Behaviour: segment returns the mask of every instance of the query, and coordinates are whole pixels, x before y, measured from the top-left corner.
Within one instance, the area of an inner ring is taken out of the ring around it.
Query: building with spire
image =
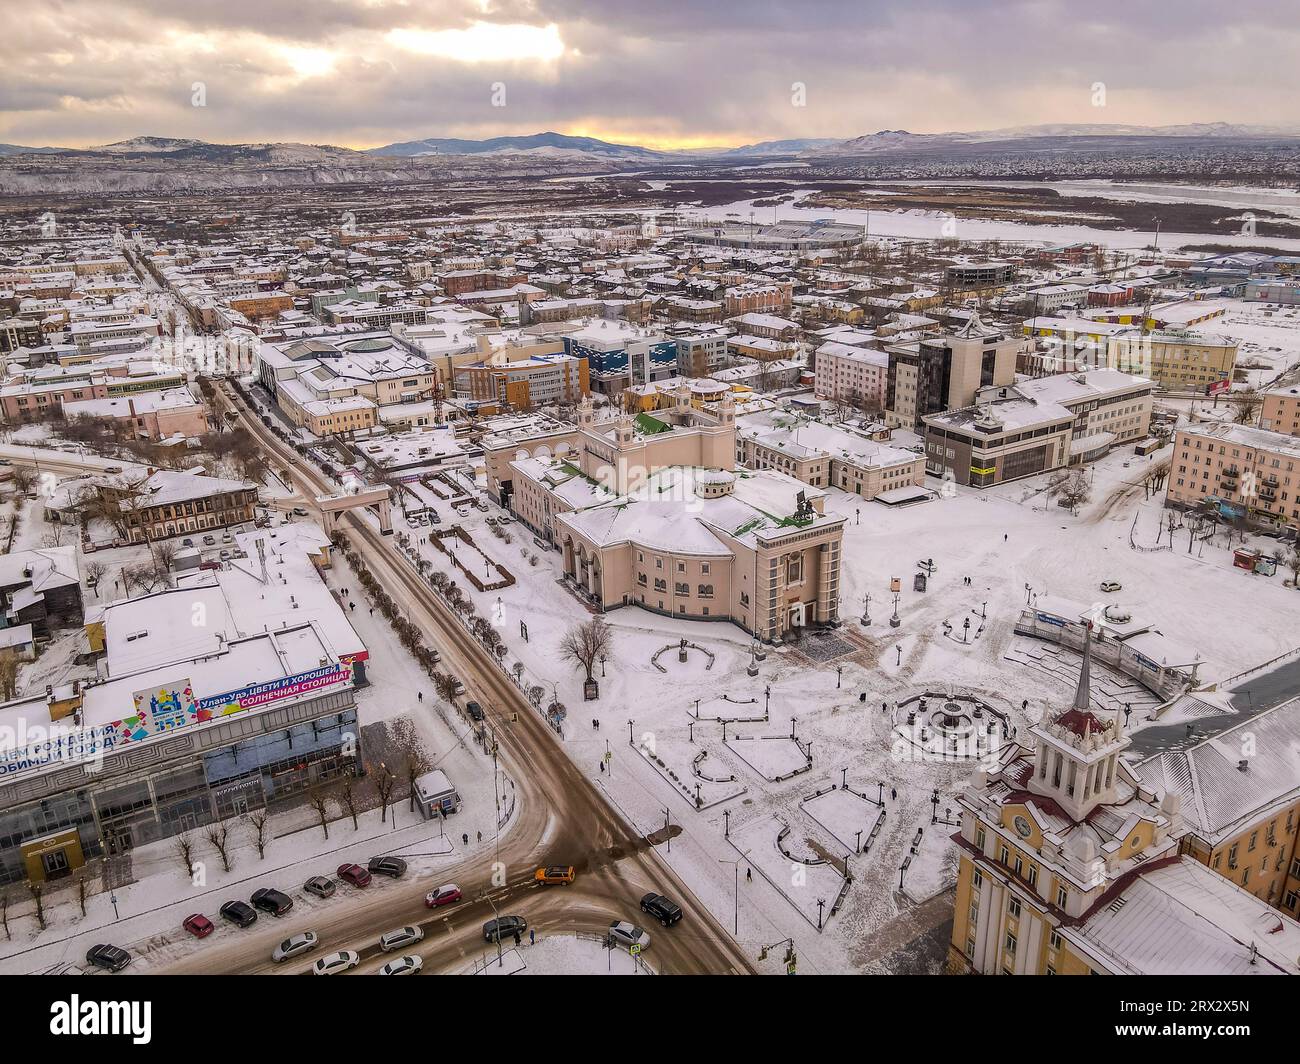
[[[960,798],[963,825],[954,839],[960,851],[950,962],[952,971],[985,974],[1300,974],[1300,925],[1182,851],[1181,795],[1154,790],[1122,757],[1130,742],[1121,715],[1097,710],[1090,693],[1091,632],[1089,628],[1076,693],[1070,706],[1029,728],[1030,742],[1004,746],[975,776]]]

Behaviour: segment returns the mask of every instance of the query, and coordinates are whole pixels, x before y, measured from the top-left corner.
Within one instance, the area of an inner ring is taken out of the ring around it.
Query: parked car
[[[610,924],[609,937],[612,943],[628,948],[637,947],[642,951],[649,948],[650,942],[650,936],[644,930],[628,921],[617,921]]]
[[[485,714],[480,704],[475,701],[469,701],[466,705],[466,710],[471,719],[477,722],[485,721]]]
[[[131,962],[131,954],[122,948],[107,944],[98,944],[89,949],[86,955],[86,960],[89,965],[113,972],[119,972]]]
[[[337,874],[339,878],[357,887],[367,887],[371,880],[371,873],[357,864],[345,864],[338,867]]]
[[[277,945],[273,951],[271,958],[274,963],[281,963],[317,948],[319,941],[315,933],[309,931],[294,935]]]
[[[1119,582],[1107,580],[1100,583],[1100,589],[1104,592],[1109,593],[1121,591],[1123,586]]]
[[[313,964],[312,970],[314,975],[330,975],[347,971],[356,966],[361,960],[357,952],[344,950],[330,954],[319,959]]]
[[[262,888],[254,892],[250,900],[252,905],[258,910],[269,913],[277,917],[282,916],[292,908],[293,902],[289,896],[274,888]]]
[[[381,936],[379,943],[381,951],[387,953],[416,944],[423,940],[424,934],[423,930],[417,926],[410,925],[388,932]]]
[[[483,936],[486,942],[494,942],[501,938],[511,937],[517,933],[522,934],[527,928],[527,920],[519,915],[509,915],[488,921],[483,926]]]
[[[123,472],[123,467],[113,465],[111,466],[104,467],[104,472],[108,474],[119,474]]]
[[[425,903],[427,908],[435,908],[455,903],[462,900],[462,892],[456,884],[446,884],[426,894]]]
[[[212,922],[203,914],[193,914],[185,918],[182,925],[183,929],[198,939],[204,938],[211,934],[214,929]]]
[[[302,517],[308,516],[308,511],[303,506],[297,506],[293,508],[292,512],[295,516]]]
[[[216,543],[216,537],[210,534],[203,537],[203,543],[207,546],[214,546]]]
[[[535,873],[535,881],[544,884],[572,884],[576,877],[574,866],[547,866],[549,867],[538,868]]]
[[[400,878],[407,870],[407,863],[400,858],[392,856],[372,857],[368,864],[368,869],[371,874],[378,874],[393,878]]]
[[[220,908],[219,913],[222,918],[241,928],[247,928],[257,921],[257,912],[253,907],[244,902],[235,900],[224,903]]]
[[[334,881],[324,876],[313,876],[304,883],[304,890],[309,893],[319,898],[328,898],[332,896],[336,889]]]
[[[640,904],[641,911],[657,919],[664,926],[669,926],[679,921],[683,914],[681,907],[666,897],[655,893],[648,893],[642,897]]]
[[[466,692],[466,688],[462,681],[457,678],[453,678],[453,691],[455,696],[463,696]]]
[[[422,971],[423,959],[417,955],[401,956],[386,963],[377,972],[381,975],[417,975]]]

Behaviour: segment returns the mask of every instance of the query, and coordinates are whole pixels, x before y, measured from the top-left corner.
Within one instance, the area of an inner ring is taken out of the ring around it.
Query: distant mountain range
[[[1245,139],[1300,136],[1300,130],[1213,122],[1155,127],[1115,124],[1048,124],[969,132],[953,132],[930,134],[916,134],[903,130],[886,130],[803,150],[801,156],[854,156],[1006,142],[1029,141],[1048,139],[1136,139],[1140,138]]]
[[[395,143],[360,151],[336,146],[278,142],[219,144],[194,139],[142,136],[89,148],[43,147],[0,144],[0,157],[40,154],[125,158],[150,156],[186,160],[292,163],[335,162],[367,156],[406,158],[527,153],[560,161],[567,157],[583,161],[659,162],[695,157],[720,158],[855,155],[1046,138],[1221,138],[1300,137],[1300,129],[1212,122],[1150,127],[1118,124],[1047,124],[979,131],[919,134],[901,130],[885,130],[851,138],[798,138],[763,141],[740,146],[666,151],[549,131],[530,135],[493,137],[482,140],[434,137]]]
[[[665,158],[665,153],[637,146],[613,143],[590,137],[573,136],[552,132],[545,132],[524,136],[503,136],[480,140],[448,138],[432,138],[396,143],[365,150],[370,155],[409,157],[431,155],[460,155],[496,152],[528,152],[541,150],[581,152],[588,155],[618,159],[643,159],[649,161]]]

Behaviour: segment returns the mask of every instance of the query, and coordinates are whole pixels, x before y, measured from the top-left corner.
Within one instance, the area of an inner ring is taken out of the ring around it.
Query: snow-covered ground
[[[1141,483],[1153,462],[1123,449],[1090,470],[1093,497],[1076,515],[1043,501],[1043,477],[895,509],[832,490],[826,505],[846,517],[841,630],[821,641],[769,649],[756,678],[747,676],[751,641],[737,626],[666,618],[630,607],[605,614],[615,636],[611,660],[596,669],[601,698],[583,703],[580,672],[557,649],[565,630],[592,615],[562,584],[560,554],[541,551],[517,522],[511,546],[490,536],[478,511],[460,523],[514,571],[520,582],[500,592],[468,592],[482,615],[494,617],[509,648],[506,663],[522,662],[525,687],[538,683],[569,706],[562,741],[573,758],[642,834],[673,826],[671,852],[660,842],[657,850],[691,885],[700,900],[751,949],[794,936],[804,971],[867,970],[902,943],[891,938],[890,920],[950,885],[956,863],[949,824],[930,825],[935,791],[941,819],[974,766],[896,756],[893,703],[927,689],[971,691],[1002,711],[1017,728],[1069,703],[1075,675],[1056,676],[1006,657],[1018,641],[1011,628],[1028,594],[1051,594],[1084,602],[1121,601],[1171,639],[1201,652],[1207,677],[1232,673],[1300,645],[1300,596],[1276,578],[1251,577],[1232,567],[1229,547],[1216,541],[1188,556],[1181,538],[1177,550],[1148,553],[1130,548],[1130,529],[1139,544],[1154,544],[1164,513],[1159,497],[1146,501]],[[868,854],[849,855],[852,877],[840,912],[828,915],[843,880],[844,843],[867,838],[879,810],[870,804],[860,822],[805,799],[842,783],[873,800],[882,791],[886,816]],[[757,738],[789,735],[792,727],[801,747],[811,744],[812,770],[777,781],[799,765],[794,743]],[[656,652],[684,637],[713,653],[713,666],[695,649],[679,664],[675,648],[651,664]],[[937,568],[925,594],[910,590],[916,560],[933,558]],[[903,579],[898,629],[888,628],[891,577]],[[421,556],[452,576],[445,555],[420,543]],[[1098,588],[1102,579],[1122,582],[1123,592],[1105,597]],[[869,592],[872,624],[857,623]],[[966,644],[960,640],[964,619],[972,620]],[[902,859],[913,857],[898,890]],[[826,931],[816,931],[819,899]],[[724,742],[719,717],[732,719]],[[1262,611],[1276,623],[1258,625]]]

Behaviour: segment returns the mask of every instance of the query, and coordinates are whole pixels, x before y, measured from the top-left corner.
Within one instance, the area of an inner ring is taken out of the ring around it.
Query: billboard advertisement
[[[161,733],[175,730],[193,723],[196,719],[195,697],[188,677],[156,687],[133,693],[134,716],[111,723],[121,743],[136,741]]]
[[[203,721],[262,707],[282,699],[318,692],[324,689],[349,682],[352,677],[351,663],[337,662],[305,672],[197,700],[197,720]]]

